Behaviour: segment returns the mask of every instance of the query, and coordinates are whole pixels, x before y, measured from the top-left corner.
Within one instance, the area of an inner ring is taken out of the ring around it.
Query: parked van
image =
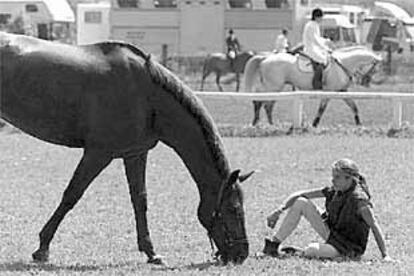
[[[321,36],[328,38],[333,42],[335,46],[340,47],[344,47],[353,45],[357,44],[357,40],[356,27],[355,25],[351,24],[347,17],[343,15],[333,14],[326,14],[323,18],[321,24],[320,22],[321,28]]]
[[[0,0],[0,29],[11,32],[19,33],[33,36],[48,40],[57,40],[63,42],[70,43],[73,37],[75,17],[73,12],[67,0]]]
[[[367,20],[369,27],[367,37],[367,42],[372,45],[373,50],[383,50],[384,46],[383,41],[387,41],[388,45],[392,44],[392,48],[397,50],[405,55],[414,51],[414,18],[405,10],[393,3],[383,2],[377,1],[375,4],[370,16]]]
[[[325,13],[320,24],[321,28],[321,35],[326,38],[329,38],[337,48],[345,47],[358,44],[357,36],[357,32],[356,25],[350,23],[349,19],[345,15],[333,13]],[[305,23],[311,19],[310,15],[306,16],[306,22],[302,23],[303,27]]]

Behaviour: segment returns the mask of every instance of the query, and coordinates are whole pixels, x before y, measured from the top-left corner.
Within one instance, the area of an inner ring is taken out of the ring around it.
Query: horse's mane
[[[357,53],[363,54],[365,55],[370,54],[373,56],[375,56],[375,52],[374,54],[368,47],[360,45],[355,45],[357,46],[350,46],[337,49],[334,52],[335,56],[337,56],[341,58],[347,58],[353,56]]]
[[[134,45],[122,42],[110,41],[111,42],[99,43],[105,47],[109,47],[118,46],[125,47],[145,60],[145,65],[147,68],[152,81],[159,85],[175,99],[196,121],[200,127],[204,138],[208,148],[211,153],[217,169],[221,177],[224,178],[228,177],[229,165],[223,149],[222,143],[219,137],[218,131],[214,126],[214,124],[210,116],[199,103],[199,101],[192,92],[190,88],[187,86],[169,71],[159,64],[155,62],[153,62],[150,55],[145,53]]]
[[[367,50],[369,49],[365,46],[361,45],[354,45],[352,46],[348,46],[336,49],[335,48],[335,52],[346,52],[358,50]]]

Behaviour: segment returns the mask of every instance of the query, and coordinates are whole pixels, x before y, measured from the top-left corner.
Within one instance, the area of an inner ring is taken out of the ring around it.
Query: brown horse
[[[220,81],[221,76],[230,73],[235,73],[236,81],[236,91],[239,91],[240,85],[240,74],[244,73],[244,68],[247,62],[255,54],[252,52],[240,52],[235,58],[232,62],[227,55],[222,53],[214,53],[209,55],[204,62],[202,76],[201,85],[200,90],[203,91],[204,87],[204,81],[213,71],[216,75],[216,84],[219,90],[219,91],[223,91]]]
[[[231,172],[218,131],[209,113],[193,92],[170,72],[134,46],[120,42],[107,42],[78,47],[49,42],[29,37],[0,33],[1,115],[7,121],[27,133],[45,141],[69,147],[83,148],[84,152],[58,207],[40,232],[40,246],[33,256],[34,261],[47,261],[51,241],[60,223],[79,200],[95,177],[115,158],[123,158],[136,221],[138,248],[146,254],[150,263],[162,263],[162,259],[155,253],[147,224],[147,199],[145,177],[147,153],[160,141],[173,148],[182,159],[197,184],[200,194],[198,213],[199,220],[218,249],[217,255],[225,261],[240,263],[248,256],[248,242],[246,234],[242,192],[239,183],[252,174],[241,176],[239,170]]]

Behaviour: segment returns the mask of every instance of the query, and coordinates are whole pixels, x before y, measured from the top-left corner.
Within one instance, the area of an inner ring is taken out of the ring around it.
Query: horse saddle
[[[303,54],[296,54],[296,62],[298,70],[305,73],[313,73],[314,71],[312,63],[312,60],[307,56]],[[330,61],[328,61],[328,65],[326,65],[324,70],[322,71],[326,72],[329,69]]]
[[[296,54],[296,62],[298,70],[305,73],[313,73],[314,70],[313,69],[312,62],[309,58],[304,56],[300,54]]]

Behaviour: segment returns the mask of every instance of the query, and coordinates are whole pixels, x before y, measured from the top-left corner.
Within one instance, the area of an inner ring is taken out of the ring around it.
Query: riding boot
[[[313,67],[314,71],[314,75],[312,83],[314,89],[317,90],[322,90],[323,86],[322,80],[324,67],[325,67],[323,64],[315,62],[312,62]]]
[[[278,249],[280,244],[280,242],[273,241],[269,239],[266,238],[265,241],[265,245],[262,252],[266,255],[268,255],[274,257],[278,257],[279,255]]]

